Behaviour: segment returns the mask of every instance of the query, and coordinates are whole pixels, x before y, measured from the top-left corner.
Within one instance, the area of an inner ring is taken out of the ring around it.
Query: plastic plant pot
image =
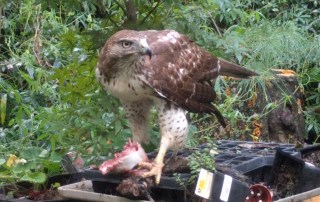
[[[133,200],[135,201],[126,198],[117,196],[115,195],[111,195],[99,193],[95,193],[92,188],[92,183],[90,180],[86,180],[84,181],[83,181],[59,187],[58,190],[59,192],[63,197],[73,199],[74,202],[84,201],[89,202],[93,201],[96,202],[144,202],[148,202],[150,201],[140,200]]]
[[[150,196],[156,201],[177,201],[182,202],[187,201],[185,191],[181,189],[170,189],[159,186],[155,186],[151,188]],[[133,196],[129,197],[125,196],[121,196],[116,190],[119,184],[118,183],[114,183],[99,181],[92,181],[92,187],[94,192],[96,193],[110,195],[114,196],[125,197],[131,200],[149,200],[144,196],[139,196],[135,197]]]
[[[302,160],[283,151],[278,149],[276,153],[275,159],[273,164],[270,178],[268,184],[276,190],[274,195],[283,198],[296,194],[304,192],[320,187],[320,169],[307,163]]]
[[[219,172],[215,172],[214,175],[213,180],[213,184],[211,190],[211,195],[209,201],[214,202],[228,202],[241,201],[245,201],[245,200],[249,193],[249,186],[248,184],[236,179],[232,178],[232,177]]]
[[[268,180],[270,175],[271,170],[273,163],[274,157],[272,156],[268,156],[264,157],[256,158],[252,160],[247,162],[243,162],[243,163],[235,167],[235,169],[247,176],[250,176],[252,182],[259,182]]]
[[[306,162],[310,163],[320,168],[320,144],[316,144],[318,145],[315,145],[301,149],[300,152],[301,159],[305,161]]]
[[[89,170],[84,172],[84,178],[92,180],[92,187],[94,192],[102,194],[121,196],[116,190],[116,187],[125,179],[129,176],[122,174],[113,174],[111,173],[104,176],[97,170]],[[178,201],[180,202],[187,201],[186,196],[185,188],[177,183],[176,178],[163,176],[161,180],[159,185],[151,187],[151,195],[154,200],[159,201]],[[180,180],[185,183],[186,183],[189,175],[180,175]],[[128,197],[129,199],[134,200],[148,200],[143,197]]]
[[[250,193],[248,197],[247,195],[245,202],[260,202],[258,201],[267,202],[272,202],[272,193],[266,186],[259,184],[255,184],[250,187]]]

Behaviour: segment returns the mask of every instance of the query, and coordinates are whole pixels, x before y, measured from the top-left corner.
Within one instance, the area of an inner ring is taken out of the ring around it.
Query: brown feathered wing
[[[152,58],[147,58],[143,70],[148,83],[155,91],[159,97],[168,100],[185,109],[191,112],[202,113],[211,113],[215,114],[221,124],[225,127],[225,122],[221,114],[213,103],[216,97],[214,90],[214,83],[218,75],[235,76],[235,77],[246,78],[257,74],[238,65],[219,59],[197,45],[187,37],[171,30],[166,30],[161,32],[146,31],[143,33],[147,36],[147,40],[152,51]]]

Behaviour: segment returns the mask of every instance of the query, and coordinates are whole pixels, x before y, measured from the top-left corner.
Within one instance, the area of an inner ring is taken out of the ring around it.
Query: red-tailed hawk
[[[96,71],[97,78],[106,90],[112,95],[120,99],[122,103],[131,127],[134,140],[139,142],[148,143],[149,139],[148,128],[148,116],[150,112],[150,107],[154,104],[158,112],[158,118],[161,135],[160,145],[158,155],[152,164],[142,163],[141,165],[149,168],[151,170],[144,177],[156,175],[156,183],[159,183],[165,154],[168,149],[177,149],[183,147],[188,131],[188,124],[186,116],[186,111],[201,113],[211,113],[215,114],[221,124],[226,125],[222,116],[213,103],[216,97],[214,90],[215,79],[220,75],[242,78],[247,78],[257,74],[238,65],[219,59],[197,45],[186,36],[172,30],[154,31],[156,30],[144,31],[122,30],[111,36],[102,49],[100,55]]]

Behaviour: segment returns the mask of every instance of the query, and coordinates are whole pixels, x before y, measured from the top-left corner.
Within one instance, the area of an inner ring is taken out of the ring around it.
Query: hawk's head
[[[97,65],[96,74],[99,81],[102,74],[104,75],[106,80],[108,80],[115,74],[124,70],[128,67],[131,67],[135,61],[138,61],[148,55],[151,60],[152,53],[145,36],[137,31],[131,30],[122,30],[111,36],[107,41],[102,49],[100,53],[99,60]]]
[[[133,67],[132,64],[140,60],[146,56],[151,59],[152,53],[150,48],[144,35],[136,31],[130,30],[122,30],[111,36],[107,41],[102,49],[100,53],[99,60],[97,65],[96,74],[99,81],[103,74],[108,82],[112,76],[118,72],[121,72],[129,67]]]
[[[137,31],[129,30],[123,30],[118,32],[111,37],[109,39],[106,43],[103,49],[103,54],[107,54],[109,56],[108,57],[116,59],[119,58],[127,58],[136,59],[144,55],[148,55],[151,59],[152,54],[151,50],[148,44],[145,36],[141,34]]]

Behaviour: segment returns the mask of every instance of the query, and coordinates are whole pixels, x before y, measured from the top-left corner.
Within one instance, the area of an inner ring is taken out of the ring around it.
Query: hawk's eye
[[[132,44],[132,42],[128,41],[122,41],[121,43],[124,48],[127,48],[131,46]]]

